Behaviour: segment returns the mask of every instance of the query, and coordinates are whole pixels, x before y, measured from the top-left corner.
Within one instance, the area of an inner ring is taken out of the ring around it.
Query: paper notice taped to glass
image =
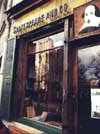
[[[100,89],[98,88],[94,89],[91,89],[91,118],[100,118]]]

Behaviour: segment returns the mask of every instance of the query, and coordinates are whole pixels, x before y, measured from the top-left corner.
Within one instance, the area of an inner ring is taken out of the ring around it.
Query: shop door
[[[99,128],[100,120],[100,114],[99,95],[96,97],[94,99],[92,95],[98,95],[96,94],[99,93],[100,87],[100,82],[99,84],[100,78],[100,46],[94,46],[90,47],[84,48],[79,48],[78,51],[78,128],[79,134],[98,134],[100,131],[100,126]],[[93,92],[95,93],[92,93]]]

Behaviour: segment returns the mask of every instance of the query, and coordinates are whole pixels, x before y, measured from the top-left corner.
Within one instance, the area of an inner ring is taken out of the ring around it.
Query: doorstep
[[[8,125],[8,129],[13,133],[15,132],[19,132],[19,134],[46,134],[44,132],[29,126],[25,125],[21,123],[15,122],[13,122],[12,125]]]
[[[32,120],[31,118],[23,117],[25,118],[20,118],[16,120],[16,122],[21,123],[25,125],[29,126],[38,130],[42,131],[47,134],[61,134],[62,129],[60,128],[62,127],[57,127],[53,125],[50,125],[46,123],[38,121]]]
[[[35,128],[31,127],[27,125],[21,124],[23,123],[15,122],[16,121],[11,122],[3,121],[3,122],[8,129],[10,130],[11,134],[46,134],[46,133],[42,131]]]
[[[53,125],[48,124],[43,122],[32,120],[31,118],[23,117],[24,118],[20,118],[13,122],[8,122],[3,120],[3,123],[6,124],[4,125],[10,129],[10,130],[16,132],[14,131],[19,131],[18,134],[30,134],[28,132],[26,133],[24,132],[24,128],[30,127],[29,130],[30,128],[30,132],[32,128],[33,130],[32,131],[36,130],[40,130],[37,132],[42,132],[40,134],[61,134],[62,130],[61,127],[57,127]],[[39,133],[31,133],[33,134],[37,134]],[[23,128],[21,127],[22,125],[23,127]],[[26,130],[28,130],[27,128]]]

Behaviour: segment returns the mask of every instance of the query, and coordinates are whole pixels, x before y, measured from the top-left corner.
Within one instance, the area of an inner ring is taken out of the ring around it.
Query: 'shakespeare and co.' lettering
[[[54,21],[55,21],[57,17],[58,17],[64,13],[66,13],[68,8],[68,5],[66,4],[62,5],[61,5],[57,8],[55,8],[51,10],[48,12],[45,13],[47,14],[42,14],[42,15],[32,19],[33,20],[27,21],[29,22],[23,23],[23,24],[19,26],[15,26],[14,28],[14,32],[13,30],[14,34],[20,33],[18,32],[23,32],[23,34],[25,30],[28,29],[32,29],[32,30],[36,27],[38,27],[42,25],[46,25],[44,24],[49,21],[49,22]]]

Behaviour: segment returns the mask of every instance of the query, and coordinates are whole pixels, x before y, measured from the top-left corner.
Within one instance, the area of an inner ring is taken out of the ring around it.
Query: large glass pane
[[[78,51],[78,94],[79,98],[78,96],[79,101],[78,99],[79,117],[79,129],[80,133],[88,133],[88,129],[90,124],[91,124],[91,120],[90,122],[91,117],[100,117],[100,102],[99,104],[100,96],[100,63],[100,47],[99,45],[97,46],[89,46],[86,48],[79,48]]]
[[[38,116],[42,115],[43,118],[44,114],[44,112],[48,114],[48,113],[51,115],[47,116],[47,117],[45,121],[54,121],[58,123],[57,124],[61,126],[61,120],[62,102],[62,97],[63,89],[62,91],[63,71],[63,42],[64,36],[63,32],[58,34],[50,36],[34,42],[36,46],[36,53],[35,53],[32,55],[28,56],[28,68],[27,72],[26,89],[26,97],[28,100],[26,104],[26,107],[32,107],[34,106],[35,113],[36,114],[31,116],[33,119],[33,116],[37,117]],[[27,117],[30,117],[28,114]],[[40,121],[44,121],[45,120],[42,120]]]
[[[90,81],[91,82],[91,80],[99,80],[100,78],[100,46],[95,46],[93,47],[92,47],[80,49],[79,50],[78,57],[79,55],[79,64],[78,62],[79,66],[79,80],[82,80],[84,83],[83,79],[84,80],[88,82]],[[91,88],[92,87],[97,85],[92,85],[97,83],[89,83],[91,84]]]

